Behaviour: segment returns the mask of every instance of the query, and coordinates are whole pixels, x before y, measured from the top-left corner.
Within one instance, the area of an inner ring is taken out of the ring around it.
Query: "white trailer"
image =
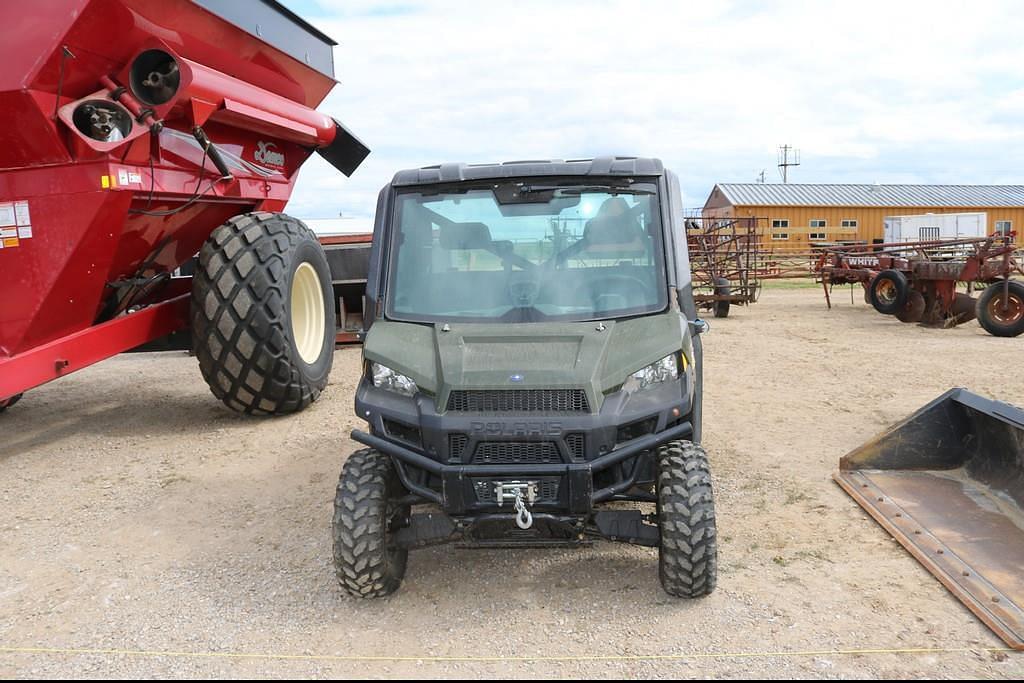
[[[987,214],[982,211],[972,213],[946,213],[885,217],[884,222],[884,243],[895,243],[940,240],[952,240],[987,236]]]

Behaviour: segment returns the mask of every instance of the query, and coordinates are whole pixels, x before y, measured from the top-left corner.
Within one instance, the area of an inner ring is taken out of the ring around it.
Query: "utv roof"
[[[392,186],[405,186],[449,183],[470,180],[513,178],[531,176],[660,176],[665,171],[661,160],[653,158],[606,156],[592,159],[560,160],[530,160],[483,164],[447,163],[415,169],[402,170],[396,173],[392,182]]]

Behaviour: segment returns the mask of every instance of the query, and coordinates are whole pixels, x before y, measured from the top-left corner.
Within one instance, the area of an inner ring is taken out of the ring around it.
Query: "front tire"
[[[406,569],[408,550],[393,545],[392,532],[393,525],[402,523],[409,513],[409,507],[396,508],[390,502],[401,495],[401,486],[389,457],[373,449],[364,449],[354,452],[345,464],[337,487],[332,524],[335,572],[340,586],[353,597],[376,598],[390,595],[400,587]]]
[[[300,221],[280,213],[253,213],[234,217],[215,230],[201,250],[192,288],[192,323],[193,345],[203,375],[214,395],[235,411],[257,415],[286,414],[300,411],[316,400],[327,384],[333,360],[335,318],[330,270],[324,252],[313,232]]]
[[[661,538],[659,553],[659,574],[662,587],[667,593],[676,597],[695,598],[706,596],[714,590],[717,580],[717,540],[715,510],[710,470],[706,454],[702,447],[688,441],[671,441],[657,448],[658,472],[658,515]]]

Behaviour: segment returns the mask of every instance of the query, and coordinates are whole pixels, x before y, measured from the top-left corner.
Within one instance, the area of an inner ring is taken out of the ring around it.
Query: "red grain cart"
[[[895,315],[900,321],[952,326],[977,317],[982,327],[995,336],[1013,337],[1024,333],[1024,282],[1011,279],[1011,275],[1024,273],[1015,256],[1016,245],[1012,234],[968,239],[891,244],[845,246],[825,249],[820,255],[815,269],[823,284],[827,301],[831,285],[860,283],[864,288],[865,298],[881,314]],[[981,295],[976,299],[970,293],[977,284],[983,287]],[[967,292],[956,291],[959,283],[967,284]]]
[[[346,175],[354,171],[369,151],[337,121],[314,110],[333,87],[333,41],[273,0],[231,3],[208,0],[38,0],[31,4],[0,2],[0,21],[4,27],[0,76],[0,305],[0,411],[24,391],[171,332],[189,327],[201,369],[214,394],[235,410],[251,413],[289,413],[306,407],[327,383],[335,329],[330,276],[321,246],[304,224],[282,213],[302,164],[315,150]],[[199,251],[195,277],[174,277],[175,270]]]

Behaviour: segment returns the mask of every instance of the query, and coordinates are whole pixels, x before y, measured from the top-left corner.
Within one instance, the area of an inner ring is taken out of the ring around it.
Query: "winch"
[[[511,500],[516,513],[516,523],[519,528],[525,530],[530,528],[533,523],[533,517],[527,507],[536,501],[538,488],[536,482],[495,482],[495,501],[500,508],[506,501]]]

